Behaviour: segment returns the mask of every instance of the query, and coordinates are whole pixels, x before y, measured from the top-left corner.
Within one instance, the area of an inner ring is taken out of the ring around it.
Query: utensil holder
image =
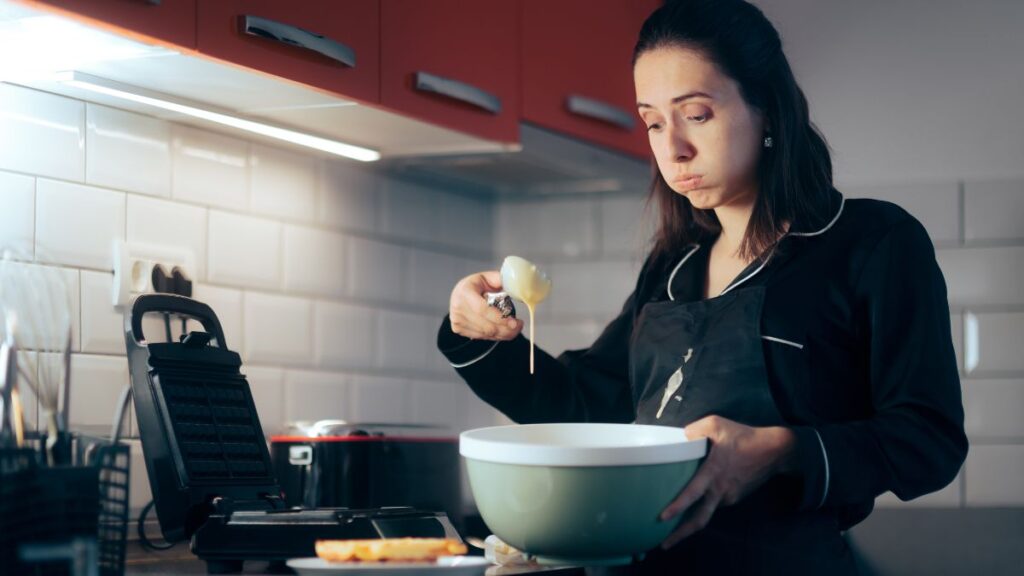
[[[95,545],[97,573],[103,576],[121,576],[124,572],[125,543],[128,518],[128,498],[130,463],[130,450],[128,445],[94,437],[74,436],[71,465],[47,467],[38,447],[0,450],[0,564],[6,573],[36,575],[72,574],[68,557],[40,555],[39,550],[56,549],[54,545],[90,543]],[[24,560],[25,556],[33,556],[32,562]]]

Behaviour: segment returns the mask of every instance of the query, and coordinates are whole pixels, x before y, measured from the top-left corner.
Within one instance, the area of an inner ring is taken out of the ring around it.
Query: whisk
[[[0,260],[0,307],[5,316],[13,319],[17,328],[12,335],[20,351],[35,350],[35,356],[25,355],[19,356],[18,371],[38,400],[41,411],[40,427],[47,429],[46,454],[49,465],[63,463],[69,456],[68,431],[71,331],[71,306],[69,290],[62,271],[55,267],[28,263],[29,259],[13,250],[7,249]]]

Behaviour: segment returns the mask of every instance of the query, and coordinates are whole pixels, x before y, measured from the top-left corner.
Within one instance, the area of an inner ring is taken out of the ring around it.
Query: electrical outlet
[[[194,280],[195,255],[189,250],[176,247],[126,242],[122,240],[116,240],[113,247],[114,276],[113,281],[112,300],[115,308],[122,309],[127,306],[133,294],[153,293],[153,269],[158,265],[162,266],[169,276],[175,266],[187,277]]]

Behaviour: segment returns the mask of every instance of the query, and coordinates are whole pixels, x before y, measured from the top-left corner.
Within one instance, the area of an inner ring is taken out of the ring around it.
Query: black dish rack
[[[124,574],[126,534],[129,508],[130,447],[104,439],[78,435],[72,437],[72,464],[64,466],[46,466],[39,447],[45,439],[29,437],[25,448],[0,449],[0,566],[4,574],[37,576],[80,575],[120,576]]]

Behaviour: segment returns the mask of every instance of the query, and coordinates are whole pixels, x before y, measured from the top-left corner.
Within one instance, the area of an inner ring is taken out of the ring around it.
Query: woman
[[[636,568],[644,573],[725,574],[739,573],[850,574],[857,570],[841,532],[867,517],[875,497],[888,490],[905,500],[942,488],[955,477],[967,452],[958,374],[951,338],[945,284],[922,224],[895,205],[874,200],[846,200],[833,188],[831,160],[825,141],[810,123],[807,104],[783,53],[777,32],[758,9],[741,0],[683,0],[659,8],[643,25],[633,57],[638,111],[647,128],[657,168],[651,192],[661,211],[660,229],[633,292],[621,311],[589,349],[563,353],[557,360],[541,352],[534,376],[527,372],[528,343],[519,333],[524,324],[487,306],[482,294],[502,288],[495,270],[469,275],[455,286],[437,344],[478,396],[518,422],[581,421],[650,423],[685,427],[688,437],[709,437],[712,448],[695,477],[661,515],[680,526]]]

